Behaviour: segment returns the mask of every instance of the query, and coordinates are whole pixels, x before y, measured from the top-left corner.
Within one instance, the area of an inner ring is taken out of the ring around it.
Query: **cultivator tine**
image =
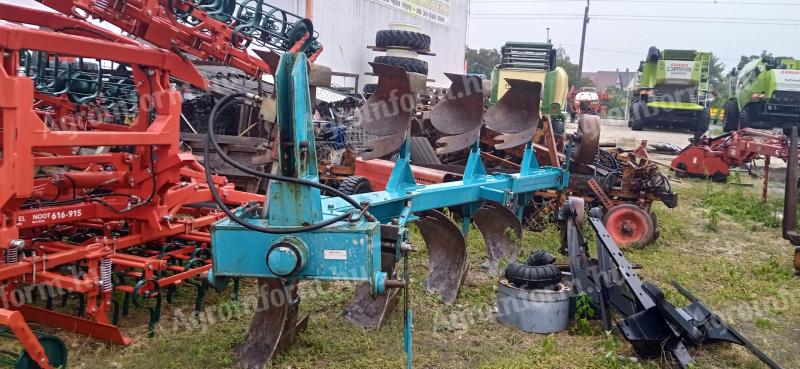
[[[520,251],[519,242],[522,236],[522,225],[515,213],[506,207],[494,202],[488,202],[483,207],[476,211],[472,218],[476,225],[483,235],[489,260],[488,263],[490,270],[496,271],[501,260],[508,260],[515,261]]]
[[[477,76],[471,76],[445,73],[451,81],[451,85],[444,100],[435,106],[430,113],[430,122],[437,130],[447,135],[459,135],[476,130],[481,127],[484,103],[481,78]]]
[[[455,301],[460,287],[466,274],[466,240],[459,226],[444,214],[434,209],[421,214],[417,224],[428,250],[430,274],[425,283],[428,292],[439,294],[444,303],[450,304]]]
[[[259,300],[244,343],[235,348],[240,362],[240,367],[244,369],[263,369],[268,361],[273,359],[278,352],[286,347],[292,342],[299,332],[305,330],[308,320],[308,315],[298,319],[298,312],[297,285],[293,282],[289,287],[285,286],[282,280],[278,279],[259,279]]]
[[[376,90],[358,111],[356,116],[365,132],[371,138],[365,143],[366,149],[361,156],[366,160],[377,158],[397,150],[402,143],[410,124],[411,119],[415,110],[415,99],[410,78],[404,68],[395,66],[374,63],[370,63],[374,72],[379,78]]]
[[[484,120],[487,128],[500,134],[494,140],[502,142],[496,145],[498,149],[518,146],[529,141],[535,133],[539,122],[542,86],[541,82],[535,82],[512,79],[505,79],[510,88],[496,104],[487,110],[484,116]]]

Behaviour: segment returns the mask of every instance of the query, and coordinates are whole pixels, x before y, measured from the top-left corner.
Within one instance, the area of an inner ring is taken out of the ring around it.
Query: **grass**
[[[676,279],[787,368],[800,368],[800,333],[795,329],[800,322],[800,284],[791,267],[791,248],[781,238],[773,217],[775,201],[760,205],[756,188],[685,180],[675,185],[681,197],[680,207],[672,210],[658,204],[653,207],[662,235],[653,245],[641,250],[626,250],[626,257],[643,267],[641,274],[661,287],[670,301],[682,306],[688,301],[668,284]],[[428,272],[426,251],[418,232],[413,230],[411,242],[421,250],[411,258],[411,302],[414,312],[414,368],[474,368],[497,369],[532,368],[669,368],[660,360],[644,362],[635,358],[629,344],[616,333],[606,334],[597,320],[586,320],[589,330],[575,335],[574,330],[552,335],[526,334],[500,324],[494,319],[497,279],[481,267],[485,254],[483,239],[478,232],[470,232],[467,242],[469,271],[458,299],[454,305],[441,304],[438,297],[425,293],[422,283]],[[401,315],[396,311],[381,330],[364,330],[347,323],[340,315],[355,290],[350,283],[313,282],[303,287],[301,310],[312,315],[307,330],[268,367],[276,369],[335,368],[398,368],[404,365]],[[69,336],[71,368],[233,368],[237,366],[232,349],[244,339],[250,316],[240,316],[191,329],[175,324],[173,307],[167,306],[155,339],[146,339],[141,311],[136,311],[126,324],[126,333],[132,330],[136,342],[130,347],[108,346],[80,336]],[[696,368],[761,368],[757,360],[739,346],[709,345],[699,349],[690,348],[697,361]],[[558,253],[560,233],[550,224],[540,232],[524,232],[522,239],[525,253],[540,248]],[[220,307],[228,303],[227,295],[210,292],[208,306]],[[182,288],[178,301],[191,314],[191,289]],[[252,302],[255,288],[252,282],[243,285],[241,304]],[[714,231],[709,231],[710,214],[714,211]]]

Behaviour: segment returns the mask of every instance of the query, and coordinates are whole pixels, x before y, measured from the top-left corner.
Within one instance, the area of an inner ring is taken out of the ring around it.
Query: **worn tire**
[[[540,266],[554,264],[556,259],[550,252],[543,250],[536,250],[531,253],[528,257],[525,264],[531,266]]]
[[[372,188],[371,184],[368,179],[360,176],[349,176],[339,183],[338,190],[348,195],[358,194],[372,192]]]
[[[710,124],[710,110],[706,107],[700,114],[697,119],[694,129],[692,130],[696,137],[698,138],[708,131]]]
[[[519,288],[530,289],[535,289],[544,288],[561,282],[561,271],[553,264],[538,266],[532,266],[516,262],[512,262],[505,270],[505,276],[508,281]]]
[[[418,32],[395,30],[381,30],[376,33],[376,38],[375,43],[377,47],[382,48],[400,47],[409,48],[415,50],[429,50],[431,45],[431,36]]]
[[[635,131],[642,131],[644,128],[644,110],[645,108],[643,103],[637,97],[636,100],[632,103],[631,108],[631,117],[630,128]]]
[[[558,119],[555,119],[551,121],[551,125],[552,131],[554,135],[561,135],[565,133],[565,124],[562,120]]]
[[[423,60],[412,58],[401,57],[391,56],[376,56],[374,62],[378,64],[383,64],[397,66],[404,68],[407,72],[418,73],[422,74],[427,75],[429,70],[427,62]]]
[[[366,95],[370,95],[374,93],[375,92],[377,88],[377,84],[365,84],[362,88],[362,93]]]
[[[729,99],[725,105],[725,115],[723,121],[723,132],[729,132],[738,130],[739,126],[740,113],[737,99]]]

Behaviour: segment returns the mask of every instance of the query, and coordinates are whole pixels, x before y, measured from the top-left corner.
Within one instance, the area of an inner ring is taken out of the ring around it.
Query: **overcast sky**
[[[715,0],[673,0],[591,0],[590,17],[587,34],[584,71],[636,69],[650,45],[662,48],[692,49],[715,52],[728,69],[737,63],[741,54],[758,54],[765,49],[777,55],[800,57],[800,0]],[[468,45],[473,48],[498,48],[507,41],[545,41],[548,26],[553,44],[564,47],[577,64],[585,0],[450,0],[455,1],[470,1]],[[0,0],[6,2],[37,6],[34,0]]]
[[[713,0],[635,0],[631,1],[591,0],[590,17],[595,16],[588,24],[584,71],[636,68],[650,46],[678,49],[692,49],[715,52],[728,69],[739,62],[739,55],[759,53],[765,49],[777,55],[800,57],[800,0],[717,0],[715,5]],[[542,41],[546,39],[546,28],[550,26],[550,36],[554,44],[564,47],[574,62],[578,61],[582,21],[586,0],[553,0],[471,0],[468,45],[473,48],[497,48],[507,41]]]

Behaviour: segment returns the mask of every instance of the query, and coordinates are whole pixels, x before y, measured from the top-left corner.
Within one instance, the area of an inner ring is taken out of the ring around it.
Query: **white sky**
[[[738,62],[740,54],[757,54],[765,49],[777,55],[800,57],[800,0],[715,0],[688,0],[591,0],[590,16],[595,15],[588,25],[584,71],[636,68],[650,46],[679,49],[694,49],[714,52],[729,69]],[[470,2],[468,45],[473,48],[498,48],[507,41],[545,41],[548,26],[553,43],[566,49],[574,62],[578,61],[584,0],[452,0]],[[33,0],[0,0],[23,5],[41,7]]]
[[[800,0],[717,0],[715,5],[713,0],[641,0],[625,1],[591,0],[590,15],[598,16],[588,24],[584,71],[636,68],[650,46],[677,49],[692,49],[714,52],[729,69],[738,63],[740,54],[757,54],[765,49],[777,55],[800,57]],[[554,19],[559,18],[582,18],[586,1],[554,0],[470,0],[471,10],[468,44],[471,48],[497,48],[507,41],[546,41],[546,28],[550,26],[550,33],[553,43],[565,48],[573,61],[577,64],[581,35],[582,19]],[[602,18],[637,18],[637,20],[607,20]]]

